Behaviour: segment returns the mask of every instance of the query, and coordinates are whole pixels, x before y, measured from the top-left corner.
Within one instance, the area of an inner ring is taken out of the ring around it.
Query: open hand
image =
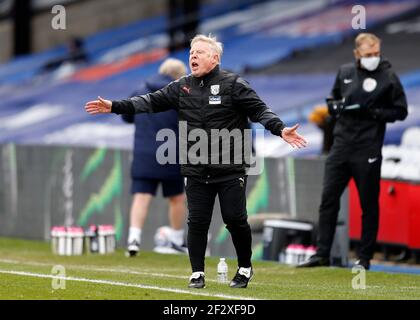
[[[111,113],[112,101],[104,99],[99,96],[98,95],[98,100],[90,101],[86,103],[85,108],[86,112],[87,112],[92,115],[102,113]]]
[[[300,135],[296,131],[299,126],[299,124],[297,124],[292,127],[287,127],[282,130],[282,138],[294,148],[297,147],[297,148],[301,148],[306,147],[307,143],[307,141]]]

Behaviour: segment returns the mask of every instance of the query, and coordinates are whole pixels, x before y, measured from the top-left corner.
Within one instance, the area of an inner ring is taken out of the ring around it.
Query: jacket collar
[[[195,80],[198,84],[203,83],[203,85],[205,85],[214,77],[219,74],[220,70],[220,69],[219,65],[216,65],[210,72],[201,77],[194,78]]]

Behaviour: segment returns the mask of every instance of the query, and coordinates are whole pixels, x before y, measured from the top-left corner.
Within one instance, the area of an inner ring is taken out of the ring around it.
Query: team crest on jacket
[[[375,90],[377,86],[377,81],[375,79],[371,78],[366,78],[363,82],[363,89],[367,92],[371,92]]]
[[[212,85],[210,88],[212,96],[213,95],[218,95],[220,91],[220,85]]]

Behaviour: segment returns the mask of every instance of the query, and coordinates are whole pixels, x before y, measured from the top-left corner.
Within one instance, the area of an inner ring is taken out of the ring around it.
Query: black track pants
[[[382,158],[380,150],[369,148],[358,150],[347,148],[333,148],[326,161],[324,177],[322,197],[319,213],[319,226],[317,244],[318,248],[317,255],[323,257],[329,257],[332,244],[334,237],[338,214],[340,207],[340,198],[350,179],[353,177],[358,190],[360,202],[362,210],[362,228],[361,245],[359,249],[359,258],[367,259],[371,259],[373,255],[378,231],[379,219],[379,203],[380,181],[380,173]]]
[[[208,184],[188,178],[186,184],[186,192],[189,212],[188,221],[188,236],[187,241],[190,260],[193,272],[204,271],[204,263],[208,232],[211,220],[216,195],[219,196],[222,217],[225,224],[231,235],[234,246],[237,254],[239,267],[251,267],[251,247],[252,243],[251,230],[247,220],[246,203],[246,182],[247,178],[243,177],[217,183],[210,183]]]

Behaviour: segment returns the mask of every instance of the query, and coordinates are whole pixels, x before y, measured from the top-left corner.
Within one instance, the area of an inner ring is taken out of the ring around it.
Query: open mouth
[[[192,62],[191,65],[192,69],[195,69],[199,67],[197,66],[199,66],[197,62]]]

